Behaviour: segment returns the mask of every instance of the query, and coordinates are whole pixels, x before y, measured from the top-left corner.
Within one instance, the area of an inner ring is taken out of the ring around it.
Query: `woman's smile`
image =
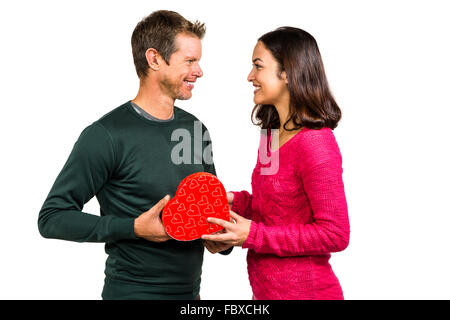
[[[255,87],[254,94],[256,94],[261,88],[261,86],[254,84],[252,85]]]

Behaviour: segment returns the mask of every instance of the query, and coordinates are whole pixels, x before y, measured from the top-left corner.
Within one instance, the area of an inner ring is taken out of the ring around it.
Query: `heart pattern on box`
[[[210,234],[223,229],[221,226],[207,222],[207,217],[213,217],[229,221],[230,219],[229,208],[225,189],[223,185],[215,175],[204,172],[199,172],[188,176],[182,180],[178,187],[175,195],[167,204],[163,210],[162,217],[162,221],[169,236],[176,240],[187,241],[198,239],[204,234]]]

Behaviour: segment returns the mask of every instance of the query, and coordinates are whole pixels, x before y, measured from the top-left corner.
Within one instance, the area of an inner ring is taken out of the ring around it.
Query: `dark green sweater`
[[[189,174],[203,171],[215,174],[214,164],[208,164],[202,159],[194,159],[194,138],[198,131],[194,132],[195,123],[198,119],[182,109],[174,107],[174,120],[165,122],[155,122],[139,116],[132,107],[129,101],[93,123],[82,132],[61,172],[57,177],[39,214],[38,224],[40,232],[44,237],[82,242],[104,242],[108,256],[105,269],[105,284],[102,295],[103,299],[194,299],[199,292],[204,248],[201,240],[183,242],[172,240],[161,243],[152,242],[137,238],[134,233],[134,219],[152,207],[167,194],[174,196],[179,183]],[[171,141],[172,132],[180,128],[190,131],[192,153],[190,163],[174,164],[170,156],[174,146],[179,145],[181,141]],[[84,204],[96,195],[100,208],[100,216],[82,212]],[[210,141],[202,141],[203,150],[210,145]],[[201,124],[202,133],[207,129]]]

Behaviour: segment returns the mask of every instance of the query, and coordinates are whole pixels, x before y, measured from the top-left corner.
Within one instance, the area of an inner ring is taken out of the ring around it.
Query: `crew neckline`
[[[143,117],[152,121],[161,122],[165,122],[170,121],[174,119],[174,112],[172,115],[170,119],[161,119],[157,118],[149,113],[141,107],[132,101],[130,102],[133,108],[137,113]]]
[[[165,120],[161,121],[157,121],[148,119],[143,116],[138,114],[134,108],[131,100],[129,100],[126,105],[126,107],[134,116],[135,117],[148,124],[155,126],[167,126],[171,125],[176,122],[178,114],[178,107],[174,106],[173,118],[166,121]]]

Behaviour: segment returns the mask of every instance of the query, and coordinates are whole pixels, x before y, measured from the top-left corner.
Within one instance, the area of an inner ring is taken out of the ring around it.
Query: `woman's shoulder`
[[[315,162],[319,161],[323,161],[327,159],[334,158],[340,159],[341,157],[340,151],[335,137],[332,129],[328,128],[314,129],[304,128],[299,132],[299,136],[296,140],[296,147],[298,154],[303,160]]]
[[[329,128],[314,129],[306,128],[302,128],[298,135],[297,143],[306,148],[311,147],[317,147],[323,144],[327,144],[331,142],[335,143],[336,141],[333,131]]]

